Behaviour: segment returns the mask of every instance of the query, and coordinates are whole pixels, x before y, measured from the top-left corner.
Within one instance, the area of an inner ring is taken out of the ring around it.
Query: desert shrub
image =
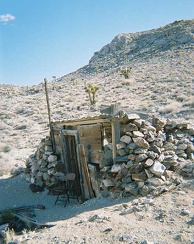
[[[16,234],[14,230],[13,229],[9,229],[7,230],[6,230],[5,234],[6,238],[5,236],[5,242],[3,243],[17,243],[13,240],[16,238]]]
[[[194,98],[192,98],[194,97],[190,98],[185,102],[183,106],[185,106],[189,107],[194,108]]]
[[[9,154],[8,154],[1,152],[0,153],[0,176],[7,175],[11,170],[13,166],[12,164],[13,164],[11,160],[10,162],[10,158]]]
[[[11,148],[7,145],[6,145],[2,147],[2,152],[6,153],[11,151]]]
[[[20,126],[16,126],[15,129],[18,130],[22,130],[27,129],[27,126],[25,125],[18,125]]]
[[[25,108],[17,108],[16,113],[17,114],[24,114],[26,110]]]
[[[177,112],[182,106],[182,104],[176,101],[172,101],[172,102],[163,107],[159,108],[159,113],[164,114],[172,113],[173,112]]]

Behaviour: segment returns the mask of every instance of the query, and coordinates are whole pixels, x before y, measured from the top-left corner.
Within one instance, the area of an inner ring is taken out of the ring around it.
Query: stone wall
[[[52,148],[52,144],[49,137],[44,138],[46,139],[42,139],[35,153],[35,154],[30,155],[26,162],[26,180],[33,184],[37,185],[44,188],[45,187],[51,187],[64,180],[65,173],[63,167],[63,166],[59,159],[58,155],[55,155]]]
[[[128,119],[127,123],[122,128],[120,141],[116,144],[117,152],[117,156],[113,164],[112,153],[112,144],[108,142],[104,149],[104,155],[100,165],[100,169],[98,176],[100,191],[103,196],[117,197],[122,196],[139,195],[137,194],[146,195],[153,191],[166,191],[174,184],[180,184],[180,179],[176,176],[194,177],[194,129],[187,124],[180,124],[167,120],[154,117],[152,123],[141,119]],[[48,137],[42,140],[35,153],[28,158],[26,162],[26,177],[29,182],[44,188],[44,187],[51,188],[64,180],[65,172],[58,156],[53,151],[50,139]]]
[[[129,121],[125,126],[120,140],[116,145],[118,155],[113,165],[111,150],[112,145],[107,143],[104,156],[101,166],[101,195],[115,197],[121,196],[139,195],[137,194],[145,195],[155,190],[162,191],[167,190],[173,183],[178,184],[179,180],[175,177],[175,173],[181,175],[188,177],[194,177],[194,143],[194,128],[189,128],[189,124],[177,124],[168,120],[161,119],[154,117],[152,124],[147,121],[139,119]]]

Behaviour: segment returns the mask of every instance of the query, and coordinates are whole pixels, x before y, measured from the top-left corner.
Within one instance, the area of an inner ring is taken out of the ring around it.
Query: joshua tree
[[[84,87],[86,93],[88,93],[91,106],[92,104],[93,106],[96,102],[96,93],[99,89],[99,87],[95,86],[90,83],[88,85]]]
[[[121,69],[121,75],[122,75],[126,78],[124,79],[129,79],[129,75],[132,69],[132,67],[127,68]]]

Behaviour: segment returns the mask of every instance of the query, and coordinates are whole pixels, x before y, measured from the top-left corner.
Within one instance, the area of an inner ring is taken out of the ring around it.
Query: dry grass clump
[[[3,153],[1,151],[0,156],[0,176],[2,176],[8,174],[10,172],[10,168],[9,157]]]
[[[182,103],[181,103],[177,101],[171,101],[171,102],[167,104],[168,105],[162,107],[158,109],[158,112],[162,114],[167,114],[175,112],[178,112],[182,107]]]
[[[9,145],[4,145],[6,146],[3,146],[0,150],[1,151],[5,153],[7,153],[11,151],[11,149]]]
[[[3,243],[19,243],[14,241],[16,239],[17,235],[13,229],[8,229],[5,233],[5,242]]]
[[[190,97],[184,104],[184,106],[185,106],[189,107],[194,108],[194,97]]]
[[[3,153],[7,153],[11,151],[11,147],[7,144],[3,143],[0,143],[0,153],[3,152]],[[9,141],[8,142],[9,144]]]

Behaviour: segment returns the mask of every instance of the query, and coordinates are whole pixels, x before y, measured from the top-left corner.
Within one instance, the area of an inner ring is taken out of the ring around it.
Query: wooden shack
[[[119,140],[122,132],[122,125],[128,121],[128,117],[123,111],[119,111],[117,103],[108,108],[99,116],[79,119],[51,122],[51,133],[53,144],[56,154],[58,154],[64,166],[64,172],[68,173],[73,172],[77,174],[76,183],[80,196],[82,195],[84,199],[89,199],[99,195],[100,189],[97,175],[100,169],[101,163],[104,153],[105,146],[108,144],[112,144],[112,157],[113,163],[116,156],[116,144]]]

